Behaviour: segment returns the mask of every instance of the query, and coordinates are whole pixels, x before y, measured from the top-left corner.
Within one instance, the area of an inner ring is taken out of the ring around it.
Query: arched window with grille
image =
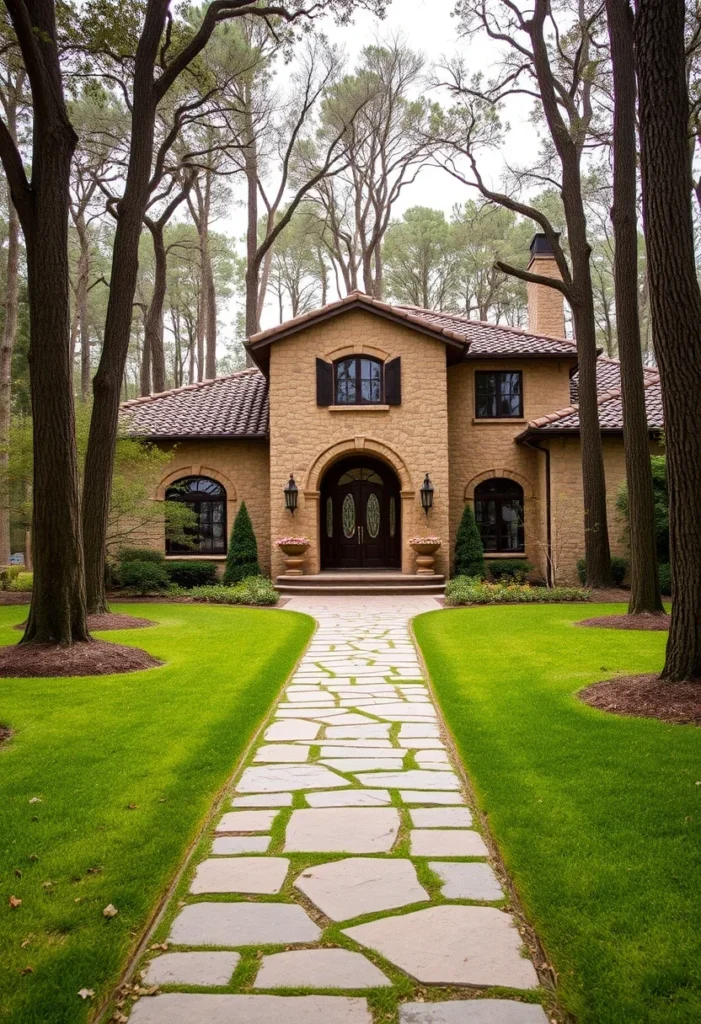
[[[165,500],[184,502],[196,516],[196,525],[185,530],[191,541],[189,545],[166,537],[166,553],[171,554],[225,554],[227,545],[226,502],[226,491],[219,483],[210,478],[202,476],[189,476],[176,481],[168,487]]]
[[[522,486],[507,478],[494,478],[480,484],[475,488],[474,499],[475,518],[480,532],[485,553],[516,553],[525,551],[524,534],[524,495]]]

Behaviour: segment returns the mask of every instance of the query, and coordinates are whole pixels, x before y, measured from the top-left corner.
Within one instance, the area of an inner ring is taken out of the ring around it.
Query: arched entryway
[[[320,508],[321,569],[366,569],[401,568],[401,515],[400,482],[394,471],[381,460],[366,456],[352,456],[335,463],[322,479]]]

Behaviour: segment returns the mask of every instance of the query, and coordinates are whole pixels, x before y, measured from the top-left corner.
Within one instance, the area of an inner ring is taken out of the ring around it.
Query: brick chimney
[[[561,337],[565,337],[564,300],[562,293],[557,290],[543,285],[527,283],[529,329],[533,334]],[[536,233],[530,245],[531,257],[528,270],[541,276],[561,279],[561,275],[550,244],[544,233]]]

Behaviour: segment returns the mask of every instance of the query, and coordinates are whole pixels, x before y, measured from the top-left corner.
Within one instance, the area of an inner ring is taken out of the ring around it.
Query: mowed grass
[[[415,619],[415,630],[430,671],[437,697],[523,903],[559,975],[561,1003],[583,1024],[690,1024],[701,1020],[701,729],[604,714],[578,702],[575,692],[584,686],[611,676],[657,671],[662,667],[666,633],[584,629],[573,625],[577,619],[621,612],[622,606],[555,606],[470,608],[428,614]]]
[[[147,672],[101,677],[58,679],[0,679],[0,723],[15,731],[11,741],[0,746],[0,1019],[19,1024],[80,1024],[109,990],[217,796],[314,631],[312,619],[290,612],[181,605],[121,605],[114,610],[156,620],[157,627],[98,634],[103,638],[143,648],[167,664]],[[0,644],[15,643],[20,635],[10,627],[26,617],[26,607],[0,607]],[[84,1002],[77,994],[82,987],[95,990],[94,1000]],[[102,910],[112,903],[119,915],[105,920]],[[23,900],[15,910],[9,906],[10,895]]]

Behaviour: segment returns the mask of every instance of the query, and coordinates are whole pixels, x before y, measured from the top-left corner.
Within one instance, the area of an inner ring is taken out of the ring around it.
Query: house
[[[565,336],[562,295],[542,285],[529,285],[529,331],[484,323],[451,314],[385,303],[357,293],[249,338],[246,348],[255,366],[240,372],[124,403],[121,414],[129,432],[175,450],[167,475],[157,483],[156,499],[187,500],[200,516],[195,552],[179,549],[163,535],[149,539],[172,555],[224,560],[228,534],[240,501],[245,500],[256,532],[262,568],[276,577],[284,568],[276,540],[291,535],[310,538],[305,568],[309,575],[332,569],[395,569],[413,575],[416,559],[408,541],[416,535],[437,535],[443,541],[435,570],[448,576],[456,531],[466,501],[473,504],[488,559],[528,558],[542,574],[570,580],[584,551],[576,345]],[[612,550],[622,550],[623,528],[615,513],[616,495],[625,476],[619,363],[602,356],[598,360],[599,410],[605,457]],[[646,369],[647,410],[653,451],[663,423],[659,376]],[[544,236],[534,237],[531,264],[541,276],[559,273]],[[298,489],[298,505],[293,515],[286,507],[284,490],[292,476]],[[422,506],[421,487],[428,475],[434,497],[428,513]]]

